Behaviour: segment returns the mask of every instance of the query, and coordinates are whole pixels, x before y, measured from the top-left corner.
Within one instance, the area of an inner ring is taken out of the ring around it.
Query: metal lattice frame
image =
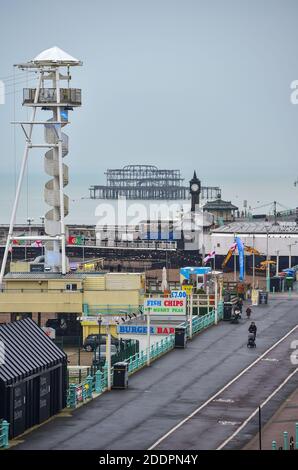
[[[172,200],[180,200],[189,198],[189,187],[182,184],[184,180],[181,176],[181,171],[177,169],[172,170],[166,169],[159,169],[155,166],[151,165],[128,165],[120,169],[108,169],[106,173],[106,185],[92,185],[89,189],[91,199],[118,199],[119,196],[124,196],[128,199],[155,200],[167,199]],[[217,197],[221,192],[220,187],[202,187],[202,198],[207,199]]]
[[[30,62],[18,65],[20,69],[30,68],[35,69],[38,75],[38,83],[36,88],[24,89],[24,97],[23,104],[32,108],[31,121],[14,122],[13,124],[20,124],[25,135],[26,140],[10,222],[0,274],[0,285],[2,284],[7,260],[12,240],[44,240],[47,244],[45,249],[57,254],[56,261],[52,262],[52,270],[66,272],[66,257],[65,253],[66,241],[64,217],[68,214],[68,199],[64,192],[64,187],[68,182],[68,168],[62,161],[68,152],[68,138],[62,131],[62,127],[67,124],[68,120],[63,118],[63,111],[69,107],[81,105],[81,94],[79,89],[61,88],[60,83],[63,79],[69,82],[70,74],[64,75],[60,73],[60,67],[66,67],[66,64],[55,64],[45,65]],[[14,227],[20,195],[29,153],[32,148],[43,148],[47,149],[45,156],[45,172],[52,177],[45,185],[45,200],[52,208],[45,214],[45,236],[14,236]],[[33,130],[35,125],[43,125],[45,129],[45,143],[39,144],[33,144],[32,139]],[[36,121],[36,115],[38,108],[53,112],[52,118],[47,121]],[[45,83],[52,82],[52,87],[48,88]]]

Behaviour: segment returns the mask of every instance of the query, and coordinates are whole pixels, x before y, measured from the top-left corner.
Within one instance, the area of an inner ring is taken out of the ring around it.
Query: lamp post
[[[111,390],[111,336],[109,320],[106,325],[107,336],[106,339],[106,352],[107,372],[108,376],[107,379],[107,386],[108,390]]]
[[[255,236],[253,233],[253,289],[255,289],[255,251],[254,253],[255,245]]]
[[[295,242],[288,245],[289,249],[289,269],[291,268],[292,260],[292,256],[291,247],[295,245],[296,243],[297,245],[297,241],[295,241]]]
[[[236,248],[234,251],[234,282],[236,282],[237,278],[237,273],[236,258]],[[234,243],[236,243],[236,235],[234,232]]]
[[[215,291],[215,317],[214,322],[216,326],[218,322],[218,286],[217,277],[215,273],[214,285]]]
[[[276,253],[276,276],[278,276],[279,268],[279,250],[277,250]]]
[[[289,268],[291,268],[292,261],[291,256],[291,249],[292,245],[290,243],[289,248]]]
[[[28,227],[29,237],[31,236],[31,224],[32,224],[34,220],[35,219],[27,217],[29,218],[27,218]],[[27,240],[25,240],[25,259],[27,259]]]
[[[186,298],[188,300],[189,310],[189,335],[191,339],[193,335],[193,294],[191,290],[190,296],[189,294]]]
[[[150,332],[151,334],[150,327],[150,308],[148,308],[147,311],[147,366],[150,366]]]
[[[40,216],[39,219],[41,220],[42,228],[42,232],[40,233],[44,234],[44,228],[45,216]],[[44,257],[44,252],[45,248],[43,242],[41,245],[41,253]]]
[[[100,353],[101,337],[101,324],[102,320],[101,315],[98,320],[98,329],[99,327],[98,334],[98,345],[99,343],[98,350],[98,363],[100,369]]]
[[[269,292],[270,292],[270,273],[269,254],[269,232],[270,226],[268,225],[266,225],[266,234],[267,238],[266,247],[266,258],[267,262],[266,271],[266,291]]]

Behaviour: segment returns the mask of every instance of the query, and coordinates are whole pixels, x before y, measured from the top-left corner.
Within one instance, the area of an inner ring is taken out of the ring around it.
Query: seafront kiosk
[[[222,301],[223,291],[223,273],[220,271],[212,271],[210,267],[195,266],[191,267],[184,267],[180,269],[180,279],[181,289],[186,292],[188,300],[188,309],[189,315],[202,315],[210,312],[214,307],[217,312],[218,303]]]

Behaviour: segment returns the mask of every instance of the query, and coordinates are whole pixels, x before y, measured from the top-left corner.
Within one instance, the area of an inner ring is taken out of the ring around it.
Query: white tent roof
[[[44,64],[49,64],[72,65],[82,65],[81,61],[80,61],[56,46],[45,50],[36,56],[32,61],[33,63]]]

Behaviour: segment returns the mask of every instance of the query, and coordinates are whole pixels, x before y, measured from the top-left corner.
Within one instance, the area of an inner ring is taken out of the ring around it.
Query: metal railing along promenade
[[[78,384],[70,384],[68,389],[67,406],[70,408],[75,408],[82,403],[89,399],[91,399],[104,392],[108,389],[108,368],[106,363],[102,370],[97,370],[94,375],[88,375],[85,380]],[[150,360],[151,362],[170,350],[174,348],[174,335],[170,335],[165,338],[161,339],[161,341],[152,345],[150,348]],[[128,364],[128,374],[130,375],[134,372],[142,368],[147,362],[148,352],[148,348],[138,353],[137,353],[125,360]],[[112,366],[111,371],[111,386],[113,383],[113,379],[114,371]]]
[[[278,446],[276,440],[272,441],[272,450],[298,450],[298,423],[296,423],[295,426],[295,439],[292,435],[289,439],[289,434],[287,431],[283,432],[283,439],[282,437],[283,444],[282,446]]]
[[[8,448],[9,446],[9,423],[5,420],[0,420],[0,448]]]
[[[70,408],[75,408],[86,401],[91,399],[108,390],[108,373],[107,364],[105,364],[102,371],[98,370],[93,375],[89,375],[79,384],[70,384],[68,389],[67,406]],[[128,376],[144,367],[147,363],[148,357],[148,353],[150,354],[150,362],[156,360],[160,357],[174,348],[175,340],[175,335],[171,334],[162,339],[154,344],[152,344],[149,352],[148,348],[133,355],[126,359],[125,361],[128,365]],[[213,311],[200,317],[194,316],[192,321],[193,335],[197,334],[215,323],[215,309]],[[217,314],[218,316],[218,321],[223,318],[223,303],[219,301]],[[111,371],[111,387],[112,385],[114,372],[112,366]],[[189,338],[189,324],[187,327],[187,335]]]

